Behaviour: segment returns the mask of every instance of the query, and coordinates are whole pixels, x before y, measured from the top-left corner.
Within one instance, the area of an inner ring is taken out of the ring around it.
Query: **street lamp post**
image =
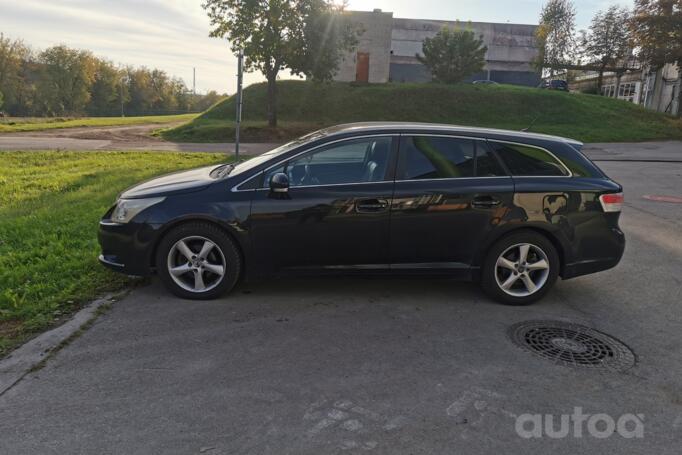
[[[236,117],[235,140],[235,160],[239,161],[240,136],[240,128],[242,116],[242,102],[243,64],[244,54],[243,49],[240,49],[238,53],[238,65],[237,84]]]
[[[120,81],[120,89],[121,117],[125,117],[124,105],[125,103],[125,95],[124,93],[125,85],[130,81],[129,74],[126,69],[126,71],[125,72],[121,74]]]

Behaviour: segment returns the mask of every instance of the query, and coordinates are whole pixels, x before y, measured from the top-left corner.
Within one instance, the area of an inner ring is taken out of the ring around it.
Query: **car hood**
[[[120,198],[127,199],[145,198],[150,197],[166,196],[203,190],[216,180],[210,176],[210,172],[218,166],[215,165],[186,171],[179,172],[155,178],[133,186],[121,193]]]

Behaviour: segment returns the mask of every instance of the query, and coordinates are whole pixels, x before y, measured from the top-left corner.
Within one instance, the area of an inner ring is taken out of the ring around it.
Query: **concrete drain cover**
[[[509,327],[508,334],[512,342],[523,349],[559,364],[570,366],[606,369],[614,371],[624,371],[635,365],[635,355],[625,344],[610,336],[585,326],[558,321],[525,321]]]

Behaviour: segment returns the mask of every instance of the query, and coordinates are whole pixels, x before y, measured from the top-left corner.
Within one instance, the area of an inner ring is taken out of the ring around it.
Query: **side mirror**
[[[289,189],[289,179],[286,173],[275,173],[270,179],[269,186],[270,184],[270,190],[274,193],[287,193]]]

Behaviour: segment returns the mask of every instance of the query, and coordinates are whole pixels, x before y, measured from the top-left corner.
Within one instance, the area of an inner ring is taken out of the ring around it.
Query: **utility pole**
[[[120,90],[121,110],[121,117],[125,117],[124,110],[124,76],[122,76],[120,82]]]
[[[235,137],[235,161],[239,161],[240,133],[240,127],[242,116],[242,93],[243,71],[243,64],[244,54],[243,49],[240,49],[238,53],[238,63],[237,86],[236,120]]]
[[[193,67],[193,95],[196,96],[196,69],[197,68]]]

